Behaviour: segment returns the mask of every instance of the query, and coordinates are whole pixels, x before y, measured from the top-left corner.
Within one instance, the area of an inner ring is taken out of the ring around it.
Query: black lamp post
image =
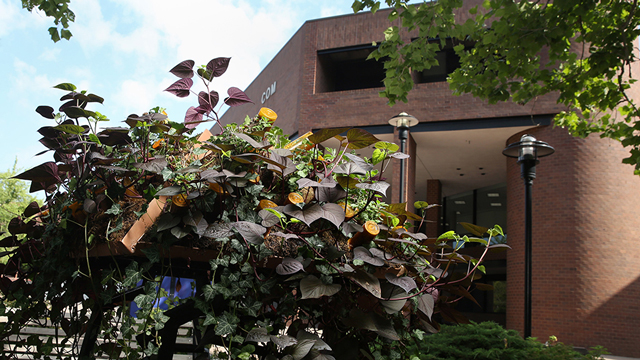
[[[397,128],[398,130],[398,136],[400,140],[400,150],[403,154],[406,153],[406,140],[408,139],[409,131],[409,127],[416,125],[419,121],[415,117],[408,114],[404,112],[392,117],[389,121],[389,124]],[[399,203],[405,202],[405,191],[404,187],[405,179],[405,159],[400,159],[400,172]]]
[[[513,143],[503,150],[503,154],[508,157],[518,158],[518,162],[521,166],[521,177],[523,178],[525,186],[525,295],[525,305],[524,338],[531,337],[532,294],[532,221],[532,197],[531,192],[533,181],[536,177],[536,166],[539,162],[538,158],[550,155],[554,153],[555,149],[545,142],[536,140],[533,136],[524,134],[521,138],[519,142]]]

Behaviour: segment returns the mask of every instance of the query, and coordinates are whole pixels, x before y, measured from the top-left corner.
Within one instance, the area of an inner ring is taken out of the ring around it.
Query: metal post
[[[399,199],[399,203],[405,203],[405,184],[406,178],[405,171],[406,173],[405,164],[405,159],[400,159],[400,180],[399,193],[400,191]],[[400,141],[400,149],[401,153],[406,154],[406,142],[408,138],[408,134],[409,130],[407,126],[399,126],[398,129],[398,134]]]
[[[532,190],[533,180],[536,176],[536,160],[523,160],[521,163],[521,171],[525,186],[525,280],[524,299],[525,303],[524,338],[531,337],[532,317]]]

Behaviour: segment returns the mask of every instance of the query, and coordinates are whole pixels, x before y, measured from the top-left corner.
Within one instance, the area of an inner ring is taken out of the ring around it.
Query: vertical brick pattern
[[[540,160],[533,186],[533,216],[532,335],[542,340],[554,334],[564,343],[585,347],[604,345],[616,355],[640,357],[640,347],[636,343],[640,334],[640,314],[637,303],[640,298],[640,263],[637,259],[638,243],[640,232],[640,177],[634,176],[632,166],[620,163],[626,152],[619,143],[593,136],[586,139],[572,138],[563,128],[540,127],[527,132],[555,147],[556,153]],[[524,315],[524,185],[520,175],[520,168],[515,159],[508,159],[507,182],[509,243],[513,248],[507,252],[507,327],[523,331]],[[516,134],[507,143],[517,141],[522,134]]]

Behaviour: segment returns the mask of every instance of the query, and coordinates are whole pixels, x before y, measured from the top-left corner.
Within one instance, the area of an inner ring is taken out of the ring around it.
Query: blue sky
[[[275,0],[257,1],[205,0],[71,0],[71,7],[77,16],[70,28],[74,36],[68,41],[52,42],[47,31],[53,22],[40,13],[30,13],[22,9],[20,0],[0,0],[0,83],[2,87],[0,99],[0,172],[9,169],[17,156],[19,167],[25,170],[53,158],[50,153],[35,157],[36,153],[45,149],[38,141],[40,137],[36,129],[53,123],[34,112],[38,105],[49,105],[56,109],[63,103],[58,100],[66,92],[51,88],[61,82],[71,82],[81,90],[87,90],[105,98],[104,105],[94,104],[87,109],[101,112],[112,120],[105,126],[118,126],[131,113],[140,114],[156,106],[165,107],[171,120],[182,120],[188,107],[195,104],[195,97],[181,99],[162,91],[177,79],[167,71],[182,60],[193,59],[199,66],[216,57],[232,57],[228,71],[214,83],[214,87],[223,97],[230,85],[245,89],[273,57],[306,20],[351,13],[352,0]],[[198,132],[212,124],[200,124]]]

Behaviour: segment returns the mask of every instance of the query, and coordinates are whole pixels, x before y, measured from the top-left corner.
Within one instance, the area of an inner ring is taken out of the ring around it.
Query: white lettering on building
[[[275,93],[276,89],[276,81],[274,81],[274,82],[271,86],[267,87],[266,91],[262,93],[261,99],[261,103],[264,104],[267,99],[268,99]]]

